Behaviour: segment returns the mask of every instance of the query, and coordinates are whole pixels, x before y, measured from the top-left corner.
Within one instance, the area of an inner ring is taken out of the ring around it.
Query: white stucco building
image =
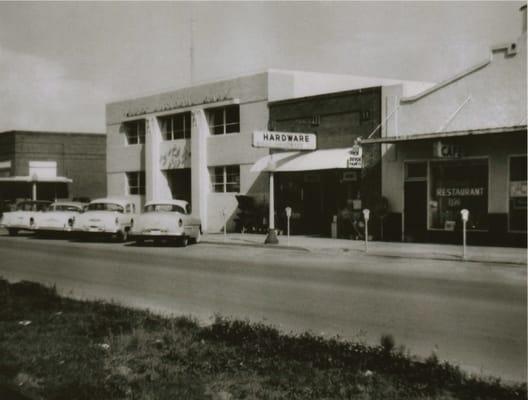
[[[238,205],[236,194],[250,195],[264,205],[268,203],[268,189],[267,173],[250,171],[255,162],[269,153],[269,149],[252,147],[252,131],[268,129],[269,117],[268,102],[332,92],[378,86],[395,85],[403,82],[397,80],[295,71],[270,70],[258,74],[203,84],[159,94],[107,104],[107,172],[108,194],[113,196],[132,195],[140,206],[149,200],[175,198],[191,201],[193,213],[201,218],[204,231],[215,232],[222,228],[225,214],[226,219],[231,225]],[[409,93],[415,93],[431,85],[408,81],[401,88]]]

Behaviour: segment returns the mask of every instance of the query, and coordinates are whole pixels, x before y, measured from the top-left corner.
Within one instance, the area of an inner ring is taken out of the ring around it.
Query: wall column
[[[207,202],[210,184],[209,174],[207,166],[207,138],[210,134],[207,119],[203,109],[196,109],[192,111],[191,146],[191,192],[192,214],[201,219],[202,229],[205,232],[208,228],[208,223]]]
[[[145,153],[145,166],[146,188],[146,201],[171,199],[172,198],[169,186],[166,178],[160,168],[160,147],[162,143],[162,136],[156,116],[147,117],[146,124]]]

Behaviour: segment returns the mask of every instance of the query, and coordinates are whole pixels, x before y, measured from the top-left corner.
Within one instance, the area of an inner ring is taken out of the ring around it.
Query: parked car
[[[25,200],[17,203],[15,211],[5,212],[4,211],[0,225],[8,230],[9,235],[14,236],[21,230],[33,230],[35,219],[35,217],[48,207],[52,203],[51,201],[37,200]]]
[[[180,200],[148,201],[144,207],[143,212],[138,218],[133,227],[131,234],[138,244],[146,240],[177,240],[182,246],[186,246],[190,241],[194,243],[200,242],[202,233],[201,223],[200,219],[192,216],[190,206],[187,201]]]
[[[108,236],[113,237],[122,242],[127,241],[129,233],[137,216],[136,213],[136,206],[132,200],[125,198],[114,198],[109,197],[94,200],[89,203],[84,212],[76,217],[73,224],[73,232],[77,233],[80,237],[101,237]]]
[[[60,201],[51,204],[47,209],[35,216],[33,228],[37,234],[44,234],[54,232],[69,232],[73,229],[73,225],[76,217],[82,213],[87,205],[86,203]]]

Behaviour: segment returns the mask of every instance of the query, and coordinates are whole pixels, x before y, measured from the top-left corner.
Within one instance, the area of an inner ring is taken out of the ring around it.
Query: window
[[[144,207],[144,211],[145,213],[152,212],[178,212],[183,214],[187,213],[185,209],[182,207],[178,205],[170,204],[151,204]]]
[[[236,193],[240,192],[240,169],[238,165],[234,166],[230,166],[214,167],[211,174],[212,186],[213,191],[219,193]]]
[[[87,206],[86,210],[89,211],[109,211],[123,213],[124,211],[123,207],[120,205],[112,203],[92,203]]]
[[[128,187],[128,194],[133,195],[145,195],[145,171],[141,171],[137,172],[126,172],[127,177]]]
[[[141,144],[145,144],[145,130],[146,132],[145,120],[138,120],[134,121],[124,122],[124,128],[126,136],[127,143],[128,145]]]
[[[82,208],[77,206],[71,205],[60,204],[56,204],[51,206],[45,211],[50,212],[58,211],[71,212],[82,212]]]
[[[11,173],[11,161],[9,160],[7,161],[0,161],[0,177],[9,177]]]
[[[163,136],[165,140],[169,140],[184,139],[190,138],[191,130],[191,112],[186,112],[184,113],[174,114],[169,116],[159,117],[160,128]]]
[[[406,168],[406,175],[405,177],[406,181],[413,181],[417,180],[422,181],[427,179],[427,162],[410,162],[405,164]]]
[[[509,181],[509,231],[527,232],[527,156],[512,156],[509,161]]]
[[[210,130],[213,135],[220,135],[232,133],[236,133],[240,132],[240,120],[239,105],[230,105],[232,106],[221,107],[208,110],[209,124]]]
[[[429,227],[433,229],[450,230],[457,230],[461,228],[461,221],[460,210],[465,209],[469,210],[469,219],[466,228],[476,230],[486,230],[488,225],[488,165],[487,160],[466,160],[462,161],[430,162],[430,175]]]

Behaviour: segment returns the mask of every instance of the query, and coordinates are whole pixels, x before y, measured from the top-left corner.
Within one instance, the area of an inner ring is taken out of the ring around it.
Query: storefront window
[[[463,161],[453,161],[431,162],[430,169],[429,228],[451,231],[461,229],[461,222],[460,209],[469,209],[469,218],[466,229],[481,230],[487,230],[488,226],[488,165],[487,160],[465,160]]]
[[[509,231],[515,231],[526,232],[527,228],[527,156],[515,156],[510,158],[509,169],[510,169],[509,196]]]

